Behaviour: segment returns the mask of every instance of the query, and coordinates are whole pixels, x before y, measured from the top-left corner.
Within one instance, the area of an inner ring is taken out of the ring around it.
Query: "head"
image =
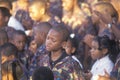
[[[32,20],[36,21],[40,21],[42,18],[46,13],[47,4],[46,4],[44,0],[36,0],[32,1],[29,7],[29,10],[30,16],[32,19]]]
[[[53,72],[47,67],[40,67],[38,68],[34,71],[32,76],[32,80],[54,80]]]
[[[78,0],[62,0],[62,4],[63,10],[67,11],[71,11],[74,7],[74,6],[77,1]]]
[[[9,11],[10,10],[4,7],[0,7],[0,28],[5,27],[3,26],[7,26],[7,25],[9,18],[11,15]]]
[[[70,34],[70,35],[67,41],[65,48],[67,54],[70,55],[75,54],[78,47],[78,43],[76,35],[74,33]]]
[[[25,33],[23,31],[19,30],[18,30],[14,32],[11,42],[18,48],[18,51],[23,51],[25,47],[27,38]]]
[[[15,46],[11,43],[5,43],[5,44],[1,46],[1,50],[0,50],[2,57],[2,63],[5,63],[3,62],[14,60],[14,58],[15,58],[17,54],[17,50],[16,46]]]
[[[114,21],[114,23],[118,21],[118,13],[117,12],[111,3],[107,2],[99,2],[95,4],[92,6],[92,14],[93,22],[95,23],[99,21],[100,20],[101,20],[103,21],[108,19],[105,19],[109,17],[110,18],[113,23]],[[105,18],[103,19],[99,17],[101,17]],[[106,16],[107,16],[107,17],[106,18]]]
[[[52,27],[52,25],[47,22],[41,22],[40,24],[35,26],[33,29],[33,34],[35,42],[39,45],[41,45],[45,43],[46,38],[49,31]]]
[[[2,30],[0,30],[0,46],[7,42],[8,42],[8,36],[6,31]]]
[[[64,47],[69,36],[69,32],[67,28],[65,28],[67,27],[63,25],[65,24],[59,24],[59,25],[52,27],[53,28],[49,30],[51,31],[49,31],[46,39],[46,43],[45,46],[46,44],[46,49],[51,52],[52,51],[58,51],[63,49],[63,45]]]
[[[109,58],[112,60],[113,57],[114,59],[115,60],[116,55],[117,57],[118,52],[115,51],[118,51],[116,47],[116,42],[112,40],[110,40],[108,36],[104,36],[102,37],[95,37],[93,41],[92,40],[92,44],[91,55],[92,59],[99,59],[109,54]]]

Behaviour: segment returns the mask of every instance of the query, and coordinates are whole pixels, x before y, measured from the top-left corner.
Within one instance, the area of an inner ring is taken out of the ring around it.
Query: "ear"
[[[72,53],[74,53],[76,49],[74,46],[72,49]]]
[[[104,55],[108,52],[108,49],[103,49],[102,51]]]
[[[65,49],[66,45],[67,42],[65,41],[63,42],[62,43],[62,48]]]

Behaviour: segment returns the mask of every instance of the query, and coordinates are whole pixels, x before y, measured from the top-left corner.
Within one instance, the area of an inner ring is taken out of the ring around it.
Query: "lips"
[[[46,45],[46,49],[49,50],[50,48],[51,47]]]

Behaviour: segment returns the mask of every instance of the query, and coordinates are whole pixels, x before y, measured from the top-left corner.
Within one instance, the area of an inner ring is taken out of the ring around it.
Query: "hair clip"
[[[70,38],[74,38],[75,36],[74,32],[73,34],[72,32],[70,35]]]

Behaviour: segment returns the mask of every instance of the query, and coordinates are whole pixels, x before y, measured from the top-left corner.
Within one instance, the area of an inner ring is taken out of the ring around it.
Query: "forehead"
[[[99,46],[97,41],[93,40],[92,43],[92,47],[97,47],[98,49]]]
[[[60,32],[53,29],[52,29],[48,32],[48,36],[51,36],[55,38],[62,39],[63,37],[61,33]]]

